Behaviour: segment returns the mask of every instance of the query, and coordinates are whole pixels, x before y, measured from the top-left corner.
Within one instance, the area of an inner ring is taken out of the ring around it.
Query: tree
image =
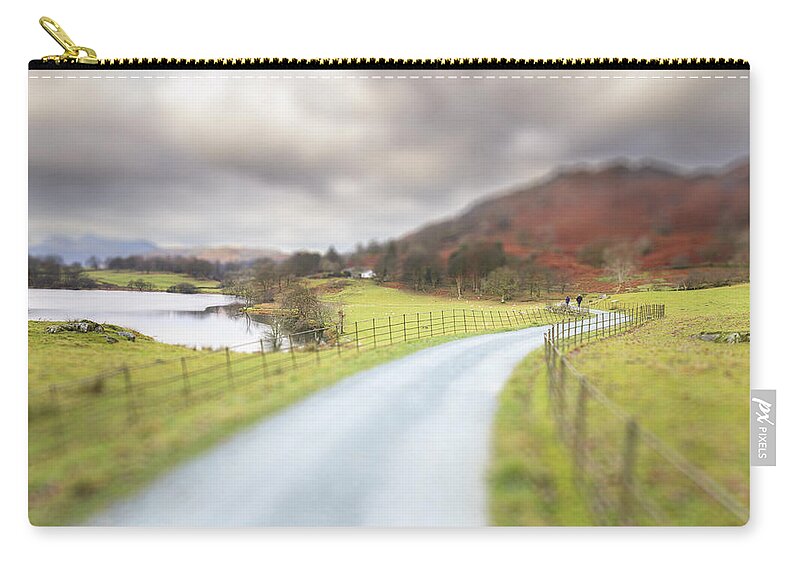
[[[287,319],[279,316],[271,318],[269,325],[269,329],[264,333],[263,337],[267,344],[273,351],[277,351],[281,349],[285,340],[291,332]]]
[[[447,266],[447,274],[455,280],[459,299],[462,295],[465,281],[469,278],[474,293],[480,293],[481,281],[493,270],[504,265],[507,261],[501,243],[478,242],[463,245],[449,256]]]
[[[499,267],[490,272],[483,282],[483,288],[487,293],[500,297],[501,303],[504,303],[516,293],[519,288],[520,281],[517,272],[508,267]]]
[[[329,248],[321,260],[320,267],[323,271],[334,272],[339,272],[344,266],[344,261],[340,254],[336,250],[332,245]]]
[[[322,257],[318,253],[302,252],[297,252],[292,254],[289,258],[285,260],[283,264],[286,274],[301,277],[316,274],[320,269],[320,265]]]
[[[274,298],[273,291],[273,287],[279,279],[278,269],[276,263],[271,258],[261,258],[254,261],[253,266],[253,279],[257,287],[260,291],[263,302],[271,302]]]
[[[167,292],[174,293],[188,294],[192,294],[197,293],[197,287],[190,283],[182,282],[171,286],[167,288]]]
[[[263,299],[262,290],[258,284],[254,279],[250,279],[247,275],[241,275],[225,281],[225,289],[235,296],[243,300],[246,307],[249,307]]]
[[[375,267],[375,271],[378,277],[381,281],[385,281],[391,278],[397,271],[398,259],[397,245],[394,241],[390,241],[387,245],[385,252],[378,261]]]
[[[438,255],[420,250],[415,250],[408,254],[403,262],[402,276],[404,281],[410,284],[417,290],[424,290],[435,287],[439,284],[442,273],[441,261]]]
[[[614,246],[607,248],[604,253],[604,270],[617,282],[617,293],[621,290],[623,286],[630,278],[637,267],[637,258],[635,249],[631,244],[625,243],[621,243]]]
[[[504,253],[502,244],[498,242],[493,243],[483,242],[470,245],[465,255],[466,255],[467,269],[472,280],[473,290],[476,293],[480,293],[481,280],[489,274],[493,270],[502,266],[506,263],[506,258]]]
[[[536,263],[535,256],[528,257],[528,259],[521,263],[517,270],[520,280],[520,287],[524,287],[527,292],[530,299],[537,299],[541,297],[542,291],[552,279],[550,270]]]
[[[154,283],[140,279],[130,280],[127,286],[132,289],[139,291],[154,291],[155,287]]]
[[[43,288],[68,289],[92,289],[98,286],[95,281],[85,276],[80,264],[65,265],[59,256],[49,256],[42,258],[29,256],[28,271],[28,287]]]
[[[100,263],[99,259],[95,256],[93,255],[87,259],[86,264],[90,269],[97,270],[99,267]]]
[[[285,313],[287,321],[295,332],[326,327],[334,322],[334,313],[331,307],[320,300],[314,291],[298,283],[288,289],[281,300],[281,307]]]
[[[467,258],[468,248],[462,245],[458,250],[455,251],[449,256],[447,266],[447,273],[455,281],[458,299],[462,298],[464,283],[468,270],[468,256]]]

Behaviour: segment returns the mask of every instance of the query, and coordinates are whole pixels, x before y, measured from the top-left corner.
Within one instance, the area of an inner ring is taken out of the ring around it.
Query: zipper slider
[[[71,63],[94,64],[98,64],[99,62],[95,51],[89,48],[76,45],[62,28],[53,19],[46,17],[39,18],[39,23],[56,42],[66,51],[61,55],[56,55],[46,56],[41,59],[44,61],[53,61],[57,63],[67,62]]]

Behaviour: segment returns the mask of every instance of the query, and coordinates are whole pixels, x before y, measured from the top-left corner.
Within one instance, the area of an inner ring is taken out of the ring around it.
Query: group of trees
[[[325,273],[337,273],[343,270],[345,266],[345,259],[331,246],[323,256],[318,253],[302,251],[296,252],[281,263],[279,269],[284,275],[288,275],[300,277],[312,275],[322,272]]]
[[[77,263],[66,265],[59,256],[49,256],[41,258],[29,256],[28,267],[28,286],[34,288],[67,289],[92,289],[98,286],[96,282],[84,275],[82,266]]]
[[[268,258],[258,258],[235,272],[229,272],[222,281],[222,285],[233,293],[243,298],[248,304],[274,301],[277,295],[284,293],[298,278],[322,274],[330,276],[344,276],[343,271],[347,260],[337,252],[334,247],[330,247],[325,254],[303,251],[296,252],[281,262]]]
[[[214,263],[197,257],[171,256],[146,256],[135,255],[126,257],[114,257],[107,259],[105,265],[107,269],[134,271],[147,273],[158,272],[177,273],[189,275],[196,278],[201,278],[221,280],[228,274],[241,270],[244,264],[234,262],[224,263],[218,262]],[[90,258],[87,262],[88,267],[98,268],[97,260]]]
[[[271,319],[269,332],[266,337],[272,349],[277,349],[281,347],[288,336],[303,333],[295,337],[295,342],[302,344],[310,342],[319,343],[324,340],[330,340],[338,335],[343,326],[344,313],[340,308],[337,312],[334,306],[321,300],[316,291],[305,286],[298,282],[294,282],[285,290],[280,299],[280,312]]]
[[[459,299],[467,292],[479,296],[493,296],[505,301],[519,295],[538,299],[545,293],[564,293],[570,280],[565,273],[539,264],[534,255],[524,259],[508,256],[500,242],[481,241],[460,245],[444,258],[439,252],[419,242],[389,241],[383,244],[371,242],[347,256],[340,255],[332,245],[324,254],[298,250],[281,262],[266,257],[247,262],[214,263],[194,257],[173,256],[161,257],[132,256],[108,258],[104,264],[108,269],[144,272],[170,272],[221,281],[224,288],[241,297],[249,304],[274,301],[298,278],[317,275],[346,276],[345,269],[348,265],[360,264],[373,268],[378,281],[398,281],[420,292],[451,285]],[[631,278],[648,243],[613,243],[598,241],[583,248],[577,255],[578,261],[600,268],[621,288]],[[33,287],[57,287],[84,288],[97,287],[96,283],[84,275],[79,264],[65,265],[57,257],[29,259],[29,284]],[[146,277],[130,281],[129,286],[134,289],[147,290],[152,288]],[[100,266],[96,258],[87,261],[90,267]],[[180,292],[191,292],[181,283]]]
[[[483,281],[496,269],[505,265],[507,260],[501,243],[491,243],[482,242],[471,245],[463,245],[449,256],[447,267],[448,275],[453,278],[459,299],[461,298],[464,290],[465,282],[477,294],[481,292]]]
[[[194,284],[186,282],[181,282],[168,286],[165,292],[173,293],[190,294],[194,294],[198,292],[198,288]],[[136,279],[128,282],[127,288],[142,292],[157,290],[154,283],[141,279]]]
[[[460,299],[467,291],[479,296],[484,295],[495,296],[504,301],[520,294],[525,294],[532,298],[539,298],[544,292],[565,291],[567,284],[566,274],[538,265],[534,256],[524,260],[507,256],[500,242],[478,242],[462,245],[444,259],[436,252],[427,250],[421,245],[410,246],[389,241],[383,248],[374,267],[378,281],[399,281],[416,290],[424,291],[451,284]]]

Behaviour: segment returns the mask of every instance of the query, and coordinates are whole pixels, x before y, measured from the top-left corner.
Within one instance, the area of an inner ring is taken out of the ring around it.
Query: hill
[[[506,254],[522,258],[534,256],[541,265],[562,270],[574,275],[590,272],[602,264],[603,252],[609,247],[624,244],[634,248],[644,268],[669,268],[711,263],[746,262],[749,245],[749,160],[718,171],[683,173],[664,165],[617,163],[597,169],[583,168],[558,173],[548,180],[482,201],[457,217],[427,226],[398,240],[401,251],[421,250],[436,253],[445,259],[461,245],[479,242],[501,242]]]
[[[56,256],[61,257],[66,264],[76,263],[83,263],[93,256],[100,260],[110,257],[138,255],[147,254],[156,250],[156,245],[146,240],[120,240],[88,234],[75,237],[60,235],[49,236],[35,245],[29,246],[29,255],[37,257]]]
[[[219,247],[182,247],[158,248],[148,252],[144,257],[175,257],[180,256],[189,258],[193,257],[214,263],[239,262],[249,262],[261,258],[269,258],[280,262],[289,256],[277,250],[265,248],[249,248],[230,246],[221,246]]]

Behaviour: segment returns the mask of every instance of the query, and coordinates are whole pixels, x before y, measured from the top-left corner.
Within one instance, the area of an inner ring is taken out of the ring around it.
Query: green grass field
[[[185,275],[173,273],[149,273],[130,271],[104,270],[86,270],[85,275],[101,284],[106,284],[126,288],[130,281],[141,280],[153,283],[155,291],[165,291],[168,287],[181,283],[189,283],[206,293],[220,292],[220,282],[207,279],[200,279]]]
[[[297,351],[295,362],[285,353],[245,355],[231,352],[230,379],[224,351],[198,351],[160,343],[146,337],[109,344],[97,333],[43,333],[49,323],[30,321],[29,326],[29,518],[34,525],[76,524],[110,501],[138,488],[160,473],[261,418],[313,392],[357,372],[431,346],[468,335],[460,334],[427,338],[359,352],[355,350]],[[125,374],[114,370],[125,363],[129,368],[132,393],[126,391]],[[189,390],[183,379],[181,357],[186,358]],[[109,372],[88,381],[78,382],[103,369]]]
[[[323,288],[339,282],[347,284],[337,292],[323,293],[322,298],[327,302],[340,305],[344,308],[346,324],[358,321],[417,313],[464,311],[510,311],[516,309],[525,309],[544,305],[530,302],[510,301],[503,304],[496,300],[462,300],[452,297],[419,293],[378,285],[370,280],[308,280],[309,285]]]
[[[199,351],[160,343],[146,337],[109,344],[97,333],[44,334],[47,322],[29,321],[29,497],[31,522],[38,525],[77,523],[111,500],[137,488],[159,473],[252,422],[346,376],[430,346],[484,331],[452,332],[448,328],[446,334],[364,351],[327,349],[318,353],[298,350],[294,362],[285,352],[262,355],[230,354],[231,383],[224,351]],[[325,300],[344,307],[349,325],[356,319],[371,319],[406,313],[480,309],[510,311],[516,308],[532,308],[532,304],[471,303],[380,287],[371,282],[351,281],[352,286],[324,294]],[[125,374],[119,369],[125,365],[129,370],[131,393],[126,392]],[[183,378],[182,357],[187,364],[188,382]],[[136,276],[116,274],[120,281]],[[313,286],[331,285],[315,279]]]
[[[647,429],[702,470],[747,507],[749,500],[749,344],[705,343],[694,336],[705,331],[749,331],[749,284],[707,290],[634,293],[614,296],[625,303],[665,303],[667,317],[620,335],[589,344],[570,353],[571,362],[611,399]],[[496,525],[586,525],[595,523],[586,499],[572,483],[570,448],[554,435],[556,427],[548,405],[547,376],[540,351],[521,365],[504,390],[495,427],[495,451],[491,478],[492,512]],[[661,458],[642,445],[636,471],[643,491],[660,507],[670,524],[728,525],[740,524]],[[592,402],[587,407],[587,426],[600,455],[616,459],[622,447],[624,424]]]

